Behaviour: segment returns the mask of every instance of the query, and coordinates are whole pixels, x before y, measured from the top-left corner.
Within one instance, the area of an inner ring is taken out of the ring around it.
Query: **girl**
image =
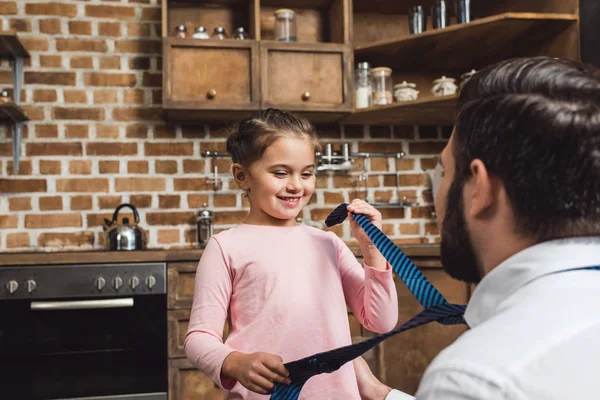
[[[397,297],[390,267],[355,221],[351,219],[351,232],[358,241],[364,257],[364,270],[346,245],[333,233],[298,224],[296,218],[313,194],[315,186],[315,152],[319,150],[318,139],[313,128],[307,121],[280,110],[269,109],[241,121],[237,129],[227,140],[227,149],[233,160],[232,170],[235,181],[247,194],[250,206],[249,214],[243,224],[215,235],[209,240],[197,269],[194,298],[185,346],[188,359],[227,392],[225,399],[264,399],[276,383],[290,383],[283,363],[352,343],[346,311],[348,307],[366,328],[380,333],[392,330],[397,321]],[[353,363],[348,363],[335,373],[316,376],[307,382],[301,394],[301,399],[332,399],[349,400],[360,399]],[[349,211],[366,215],[377,226],[381,227],[381,214],[365,202],[356,200],[348,207]],[[223,327],[229,313],[230,332],[225,344],[222,339]]]

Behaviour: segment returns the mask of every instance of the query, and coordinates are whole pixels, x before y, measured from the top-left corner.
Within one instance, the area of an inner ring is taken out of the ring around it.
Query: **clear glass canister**
[[[241,40],[246,40],[250,39],[250,37],[243,27],[238,27],[236,30],[235,34],[234,39]]]
[[[371,70],[370,66],[368,62],[361,62],[357,64],[355,72],[355,108],[364,108],[368,107],[372,105],[372,91],[371,74]]]
[[[391,76],[392,72],[391,68],[385,67],[378,67],[371,70],[373,93],[373,105],[381,105],[392,104],[393,100],[393,85]]]
[[[187,29],[185,25],[180,25],[176,27],[175,32],[176,37],[181,38],[186,38],[187,36]]]
[[[290,42],[296,42],[296,27],[295,12],[290,9],[279,9],[274,12],[275,20],[275,40],[279,41]]]
[[[204,26],[198,26],[195,30],[193,34],[192,33],[192,38],[197,39],[208,39],[211,37],[210,36]]]
[[[228,38],[227,34],[224,28],[222,27],[216,27],[215,29],[214,27],[213,33],[211,36],[212,39],[223,40]]]

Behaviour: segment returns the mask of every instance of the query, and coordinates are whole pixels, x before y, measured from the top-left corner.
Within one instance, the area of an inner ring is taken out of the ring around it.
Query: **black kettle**
[[[126,203],[118,206],[114,212],[112,218],[112,220],[104,219],[105,242],[108,250],[114,250],[118,251],[123,250],[142,250],[145,248],[146,240],[145,232],[138,226],[139,220],[139,215],[137,209],[131,204]],[[133,212],[135,222],[131,225],[128,217],[123,218],[122,225],[117,222],[119,210],[126,207],[130,208]]]

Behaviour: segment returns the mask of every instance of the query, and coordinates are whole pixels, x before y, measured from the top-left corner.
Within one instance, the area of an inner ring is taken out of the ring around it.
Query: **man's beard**
[[[457,177],[451,185],[448,193],[446,211],[442,224],[441,237],[441,259],[444,270],[451,276],[456,279],[470,283],[478,283],[481,279],[480,270],[478,266],[478,260],[467,227],[464,214],[463,197],[463,192],[464,180]]]

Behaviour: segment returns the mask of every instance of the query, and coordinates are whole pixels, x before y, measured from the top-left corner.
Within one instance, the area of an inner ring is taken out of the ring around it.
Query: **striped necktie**
[[[465,324],[463,316],[466,306],[450,304],[441,294],[425,277],[401,250],[363,215],[351,213],[353,217],[359,224],[396,273],[425,309],[410,320],[399,327],[389,332],[355,344],[320,353],[285,364],[288,371],[291,383],[286,385],[276,384],[270,400],[297,400],[305,382],[313,376],[323,373],[330,373],[337,370],[346,363],[360,356],[384,340],[399,333],[425,324],[434,321],[447,325],[458,324]],[[339,205],[327,218],[325,224],[329,227],[343,222],[347,215],[347,203]]]

